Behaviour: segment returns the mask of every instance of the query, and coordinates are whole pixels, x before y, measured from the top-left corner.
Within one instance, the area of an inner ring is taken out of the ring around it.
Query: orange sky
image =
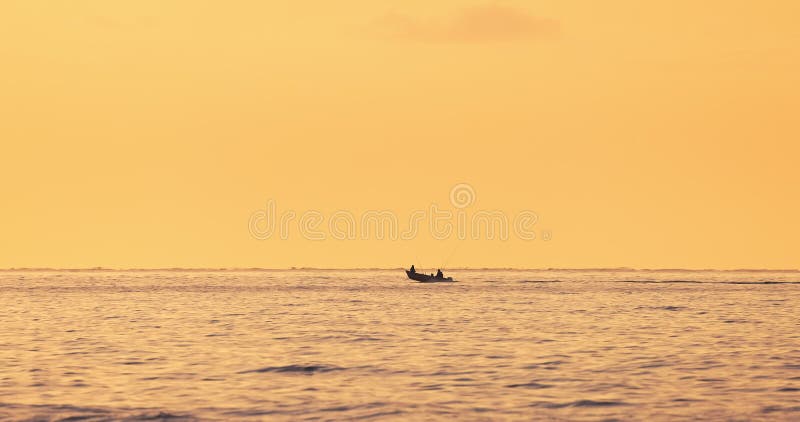
[[[133,2],[10,0],[0,3],[0,172],[2,197],[0,267],[124,267],[319,266],[324,267],[421,266],[799,268],[800,204],[798,197],[800,138],[800,1],[532,1],[476,2],[454,1],[186,1],[142,0]],[[411,211],[436,203],[447,207],[450,187],[463,181],[474,187],[477,200],[468,210],[493,209],[512,215],[527,208],[540,215],[534,230],[552,232],[550,241],[449,239],[312,241],[301,238],[256,240],[248,233],[248,218],[273,198],[281,211],[393,210],[404,222]]]

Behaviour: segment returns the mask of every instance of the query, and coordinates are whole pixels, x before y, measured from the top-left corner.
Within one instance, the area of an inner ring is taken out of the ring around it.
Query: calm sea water
[[[409,282],[401,270],[295,271],[0,272],[0,420],[210,419],[215,420],[350,420],[355,419],[424,420],[680,420],[685,419],[800,420],[800,283],[798,272],[572,271],[449,271],[460,283],[418,284]]]

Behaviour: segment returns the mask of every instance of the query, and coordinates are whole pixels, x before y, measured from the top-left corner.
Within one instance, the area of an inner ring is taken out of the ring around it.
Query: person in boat
[[[444,278],[443,273],[441,270],[442,269],[437,269],[436,279],[437,278]]]
[[[409,271],[409,272],[413,274],[416,273],[415,267],[412,263],[412,265]]]

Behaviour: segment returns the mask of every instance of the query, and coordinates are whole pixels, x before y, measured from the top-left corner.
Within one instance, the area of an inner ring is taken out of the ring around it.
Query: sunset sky
[[[211,1],[199,0],[77,1],[7,0],[0,3],[0,198],[0,267],[402,267],[485,267],[800,268],[800,117],[800,2],[793,0],[737,1],[450,1]],[[425,232],[412,240],[308,240],[291,232],[288,239],[253,239],[247,221],[272,198],[281,212],[392,210],[404,225],[412,210],[449,206],[449,190],[460,182],[473,186],[476,200],[466,211],[499,210],[511,216],[528,209],[540,216],[533,230],[551,232],[551,240],[434,239]]]

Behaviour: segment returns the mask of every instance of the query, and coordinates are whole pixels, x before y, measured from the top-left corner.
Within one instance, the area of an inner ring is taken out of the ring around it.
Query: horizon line
[[[38,272],[52,271],[57,272],[99,272],[103,271],[116,272],[146,272],[169,271],[204,272],[267,271],[342,271],[365,270],[405,270],[405,267],[340,267],[336,268],[318,267],[278,267],[274,268],[262,267],[153,267],[131,268],[91,267],[60,268],[55,267],[10,267],[6,268],[0,268],[0,272],[19,272],[23,271]],[[623,267],[587,267],[581,268],[553,267],[543,268],[521,267],[451,267],[443,269],[450,271],[502,270],[507,271],[606,271],[679,272],[707,272],[711,271],[722,272],[800,272],[800,269],[740,268],[730,269],[708,268],[645,268]]]

